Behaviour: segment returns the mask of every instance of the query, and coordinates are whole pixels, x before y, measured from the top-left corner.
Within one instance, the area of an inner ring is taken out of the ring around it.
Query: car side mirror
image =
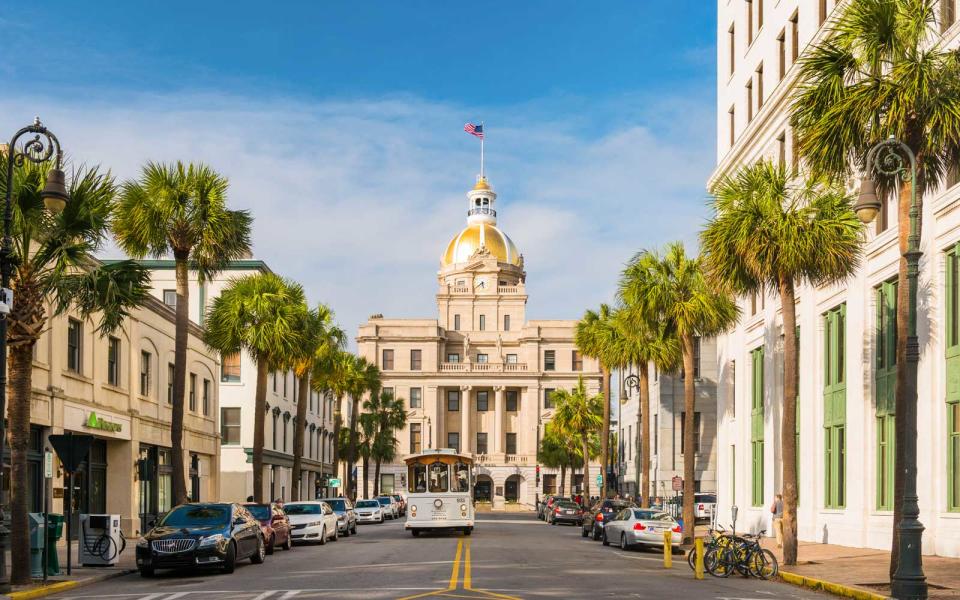
[[[241,516],[239,516],[234,518],[233,523],[235,525],[241,525],[245,523],[246,522],[244,518]]]
[[[152,519],[147,522],[148,527],[152,527],[151,528],[156,526],[156,520],[154,519]]]

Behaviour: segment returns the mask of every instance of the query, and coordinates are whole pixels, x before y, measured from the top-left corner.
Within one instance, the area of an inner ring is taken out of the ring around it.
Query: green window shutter
[[[844,303],[824,315],[825,347],[824,427],[825,441],[824,455],[825,465],[825,508],[842,508],[845,504],[845,421],[846,395],[845,352],[845,324],[846,308]]]
[[[946,322],[945,338],[946,382],[947,445],[948,511],[960,512],[960,243],[946,255],[946,304],[945,308]]]
[[[761,346],[751,352],[752,381],[751,434],[752,469],[752,484],[751,505],[761,507],[764,503],[764,348]]]
[[[960,468],[960,403],[955,402],[948,405],[948,510],[954,512],[960,512],[960,473],[957,472]]]
[[[894,279],[883,283],[876,288],[876,366],[874,379],[876,412],[876,506],[878,510],[893,510],[893,488],[895,451],[894,440],[895,387],[897,371],[896,354],[897,339],[896,324],[897,302],[897,281]]]
[[[795,407],[795,468],[797,483],[797,503],[799,506],[800,496],[800,487],[799,482],[801,481],[800,462],[801,449],[800,428],[800,421],[801,415],[800,404],[800,352],[801,348],[800,339],[800,326],[796,326],[796,335],[797,345],[795,358],[797,377],[797,391]]]

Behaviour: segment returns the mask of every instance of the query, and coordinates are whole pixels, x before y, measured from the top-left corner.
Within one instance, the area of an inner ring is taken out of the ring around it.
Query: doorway
[[[478,502],[492,502],[492,497],[493,481],[487,476],[478,476],[474,488],[474,499]]]
[[[519,493],[520,475],[512,475],[506,479],[504,494],[506,502],[519,502]]]

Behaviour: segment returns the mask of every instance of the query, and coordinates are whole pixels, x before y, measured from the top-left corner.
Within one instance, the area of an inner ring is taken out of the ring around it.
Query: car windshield
[[[716,503],[716,495],[712,494],[699,494],[695,496],[696,502],[703,503]]]
[[[357,508],[375,508],[380,506],[379,502],[375,500],[359,500],[356,505]]]
[[[672,521],[671,515],[657,511],[643,510],[633,510],[635,519],[649,521]]]
[[[381,505],[386,506],[390,505],[391,501],[392,501],[391,498],[387,497],[379,497],[381,498],[377,498],[377,502]]]
[[[628,503],[618,502],[604,502],[601,508],[602,512],[607,512],[618,511],[628,506]]]
[[[554,504],[560,508],[571,509],[575,509],[580,507],[576,503],[568,501],[561,501],[561,502]]]
[[[283,507],[287,515],[303,515],[322,514],[322,506],[319,504],[287,504]]]
[[[344,500],[327,500],[326,502],[331,506],[333,510],[338,511],[346,511],[346,506]]]
[[[392,496],[395,500],[400,501],[402,500],[402,497],[399,495],[394,495]]]
[[[267,520],[271,519],[271,510],[269,506],[265,505],[246,505],[245,507],[256,519],[261,520]]]
[[[224,526],[230,522],[231,510],[229,505],[183,505],[175,508],[164,516],[159,525],[170,527]]]

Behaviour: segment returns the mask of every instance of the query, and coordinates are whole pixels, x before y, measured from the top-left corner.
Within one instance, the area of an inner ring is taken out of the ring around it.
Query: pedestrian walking
[[[777,494],[770,508],[773,518],[773,528],[778,548],[783,548],[783,511],[784,513],[782,496],[781,494]]]

